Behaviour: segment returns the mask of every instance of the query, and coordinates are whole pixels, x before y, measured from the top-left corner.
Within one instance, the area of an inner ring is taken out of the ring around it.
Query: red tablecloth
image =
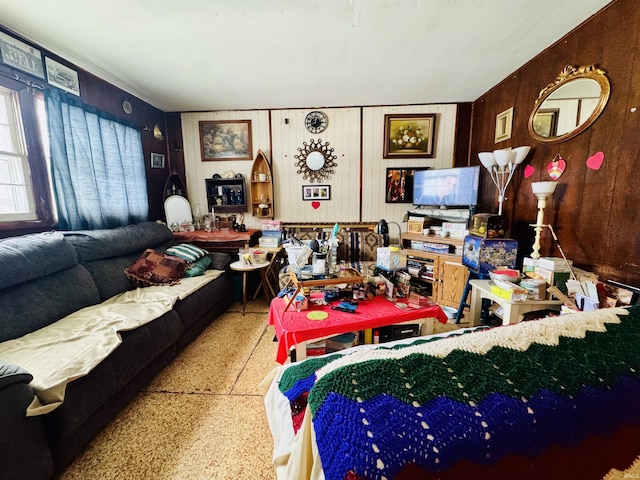
[[[267,321],[269,325],[274,325],[276,335],[279,343],[276,361],[282,364],[286,361],[290,349],[300,342],[309,340],[348,332],[380,327],[412,320],[434,317],[443,324],[447,324],[447,317],[438,305],[427,307],[402,309],[383,297],[378,296],[359,303],[356,314],[349,313],[333,310],[329,307],[319,307],[311,306],[308,311],[297,312],[291,307],[284,313],[285,302],[284,298],[274,298],[270,305]],[[326,311],[329,315],[325,320],[309,320],[306,315],[313,310]]]

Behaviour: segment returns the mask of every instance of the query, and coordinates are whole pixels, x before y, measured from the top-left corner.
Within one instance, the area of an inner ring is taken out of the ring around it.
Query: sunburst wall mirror
[[[297,149],[300,154],[293,156],[298,161],[294,164],[298,167],[297,173],[303,175],[303,179],[312,182],[320,182],[328,178],[335,173],[336,161],[337,157],[334,153],[334,149],[329,147],[329,142],[322,143],[322,139],[315,140],[310,138],[310,143],[303,142],[303,146]]]

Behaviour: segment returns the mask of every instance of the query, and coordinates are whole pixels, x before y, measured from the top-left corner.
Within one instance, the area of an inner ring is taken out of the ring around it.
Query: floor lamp
[[[545,181],[543,182],[534,182],[531,184],[533,192],[538,199],[537,204],[538,211],[537,216],[536,223],[531,225],[535,228],[535,240],[533,246],[533,250],[530,257],[536,259],[540,258],[539,249],[540,249],[541,235],[542,230],[547,226],[544,222],[544,210],[546,207],[547,199],[552,196],[556,186],[556,182],[552,181]]]
[[[522,163],[530,151],[531,146],[522,146],[515,148],[508,148],[492,151],[494,152],[482,152],[478,153],[479,160],[485,168],[489,171],[492,180],[496,186],[499,192],[498,199],[499,206],[498,215],[502,215],[502,209],[503,201],[506,199],[505,194],[514,172],[518,165]]]

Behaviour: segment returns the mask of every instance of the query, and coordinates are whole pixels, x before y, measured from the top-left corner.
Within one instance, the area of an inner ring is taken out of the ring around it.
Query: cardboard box
[[[539,279],[527,278],[523,278],[519,285],[528,291],[528,298],[534,300],[545,300],[547,297],[547,293],[546,291],[547,285],[546,281]]]
[[[501,288],[496,285],[491,285],[491,293],[496,296],[512,302],[523,301],[527,300],[528,294],[524,293],[512,292],[505,290]]]
[[[377,266],[385,270],[393,270],[406,268],[406,252],[402,250],[393,250],[388,247],[378,247],[377,252],[376,266]]]
[[[408,222],[408,226],[407,231],[413,233],[417,233],[422,234],[424,229],[424,223],[421,219],[420,221],[416,220],[409,220]]]
[[[450,238],[457,238],[461,239],[464,238],[466,229],[466,223],[450,222],[444,222],[442,225],[442,230],[448,234]]]
[[[518,241],[510,239],[492,239],[480,237],[473,235],[468,235],[464,238],[462,264],[470,269],[481,273],[485,273],[497,267],[502,266],[513,269],[515,269],[518,246]]]
[[[474,214],[471,220],[469,234],[485,238],[504,238],[506,234],[504,223],[504,219],[500,216],[491,214]]]
[[[541,266],[535,266],[534,273],[530,276],[533,278],[543,279],[549,286],[556,286],[562,293],[567,294],[568,292],[566,284],[567,281],[570,277],[570,271],[562,272],[554,271],[540,267]]]
[[[537,266],[548,270],[557,271],[569,271],[570,269],[566,262],[568,262],[571,266],[573,261],[569,260],[565,261],[563,258],[555,257],[540,257],[537,261]]]
[[[262,228],[263,232],[266,231],[281,231],[282,223],[281,221],[271,220],[262,220]]]

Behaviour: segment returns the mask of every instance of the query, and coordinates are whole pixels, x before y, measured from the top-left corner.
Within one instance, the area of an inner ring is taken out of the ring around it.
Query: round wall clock
[[[326,114],[320,111],[313,111],[308,113],[305,119],[305,125],[307,129],[310,133],[318,134],[323,132],[327,128],[328,124],[328,118]]]

